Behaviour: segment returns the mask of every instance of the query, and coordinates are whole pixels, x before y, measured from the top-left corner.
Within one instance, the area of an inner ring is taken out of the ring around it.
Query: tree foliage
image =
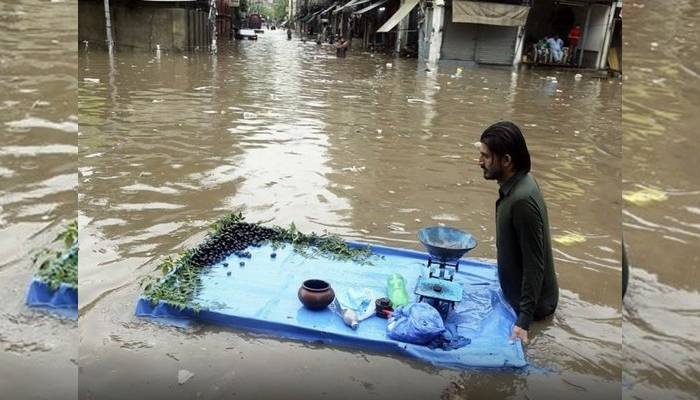
[[[268,5],[260,3],[256,3],[254,4],[249,4],[248,8],[248,12],[249,14],[253,13],[257,13],[267,20],[269,20],[273,15],[273,11]]]
[[[285,0],[274,0],[273,9],[273,17],[276,21],[280,21],[280,22],[285,19],[286,19],[288,2]]]

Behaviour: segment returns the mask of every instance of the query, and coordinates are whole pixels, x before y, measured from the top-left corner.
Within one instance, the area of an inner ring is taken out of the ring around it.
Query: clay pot
[[[298,298],[305,307],[311,310],[323,310],[334,300],[335,294],[329,283],[325,281],[317,279],[310,279],[303,282],[302,286],[298,289]]]

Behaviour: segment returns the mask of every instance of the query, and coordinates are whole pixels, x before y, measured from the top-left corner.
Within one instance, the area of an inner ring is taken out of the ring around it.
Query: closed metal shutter
[[[477,34],[476,57],[477,62],[487,64],[512,65],[517,37],[518,28],[509,26],[485,25],[478,25]]]
[[[452,7],[446,7],[445,12],[445,18],[443,34],[443,41],[441,51],[441,59],[448,60],[475,61],[475,56],[477,33],[477,24],[457,23],[452,22]]]

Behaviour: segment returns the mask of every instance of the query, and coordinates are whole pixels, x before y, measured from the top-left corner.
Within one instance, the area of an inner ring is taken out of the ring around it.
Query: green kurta
[[[537,183],[530,174],[517,173],[499,187],[499,198],[496,204],[497,256],[499,280],[504,295],[518,315],[516,325],[527,330],[533,319],[540,319],[554,312],[558,301],[558,286],[554,268],[547,211],[545,203]]]

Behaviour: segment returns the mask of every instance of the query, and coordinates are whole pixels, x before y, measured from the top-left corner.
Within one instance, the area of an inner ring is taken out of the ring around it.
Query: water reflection
[[[669,8],[660,2],[632,2],[626,21],[624,54],[627,72],[623,103],[624,149],[623,188],[628,194],[624,212],[624,230],[632,266],[630,285],[625,302],[624,324],[625,384],[624,398],[696,398],[700,388],[698,384],[700,355],[696,331],[700,329],[698,291],[698,260],[697,249],[700,244],[700,221],[697,210],[700,193],[700,184],[696,175],[699,148],[695,136],[695,128],[700,122],[695,105],[700,97],[697,25],[700,8],[695,1],[679,1]],[[642,197],[634,195],[651,190],[662,195]]]
[[[77,0],[68,0],[62,3],[33,0],[0,2],[0,138],[0,305],[0,372],[3,394],[7,398],[40,398],[73,399],[77,397],[77,363],[78,347],[76,322],[60,320],[41,311],[30,310],[23,304],[28,284],[35,270],[31,258],[39,249],[50,245],[65,223],[76,216],[77,166],[77,120],[75,66],[77,62]]]

